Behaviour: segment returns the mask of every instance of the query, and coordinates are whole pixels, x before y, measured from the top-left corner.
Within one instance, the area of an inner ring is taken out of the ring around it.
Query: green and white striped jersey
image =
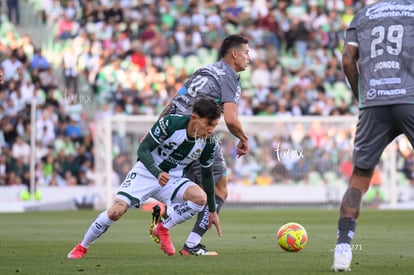
[[[187,136],[187,126],[191,116],[167,115],[154,124],[149,133],[153,140],[159,144],[151,153],[156,165],[162,170],[169,173],[173,177],[182,177],[187,166],[196,159],[200,160],[201,167],[210,167],[213,163],[218,142],[215,136],[211,136],[207,138],[197,138],[192,139]]]

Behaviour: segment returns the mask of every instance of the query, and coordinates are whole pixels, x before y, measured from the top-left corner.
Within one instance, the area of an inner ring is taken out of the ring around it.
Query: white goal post
[[[338,204],[346,187],[349,175],[356,121],[356,116],[334,116],[330,117],[312,116],[291,117],[263,116],[241,117],[242,123],[250,138],[251,146],[251,155],[236,159],[234,147],[237,141],[227,130],[222,120],[216,131],[229,167],[229,196],[227,202],[231,204],[300,205],[321,205]],[[106,207],[111,203],[116,189],[136,159],[136,154],[140,139],[146,134],[157,118],[152,116],[137,116],[117,115],[96,120],[94,137],[95,149],[95,171],[98,176],[97,185],[106,186]],[[402,160],[397,145],[401,136],[385,150],[381,162],[377,167],[379,172],[374,193],[369,195],[368,203],[386,204],[390,208],[396,207],[397,201],[406,200],[409,192],[408,180],[400,172]]]

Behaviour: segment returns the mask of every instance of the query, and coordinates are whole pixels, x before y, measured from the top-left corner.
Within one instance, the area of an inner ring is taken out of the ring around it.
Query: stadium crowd
[[[54,47],[33,44],[31,34],[19,34],[13,28],[2,35],[0,42],[0,64],[5,73],[5,83],[0,90],[0,149],[0,185],[28,184],[30,147],[30,132],[36,129],[36,176],[38,185],[89,185],[95,183],[93,132],[93,119],[119,113],[127,115],[157,115],[182,84],[186,77],[198,67],[217,61],[217,46],[223,37],[232,33],[241,33],[249,38],[251,62],[249,70],[240,74],[243,90],[239,108],[240,116],[314,116],[355,115],[357,110],[356,102],[348,88],[341,66],[340,58],[344,32],[355,12],[371,1],[333,0],[231,0],[177,1],[113,0],[31,0],[36,15],[50,31]],[[307,146],[305,154],[312,151],[313,156],[294,163],[271,161],[260,163],[273,164],[269,167],[261,167],[257,160],[265,157],[263,142],[258,139],[251,156],[229,163],[235,177],[243,179],[248,166],[259,173],[249,183],[281,183],[287,180],[301,180],[310,171],[322,169],[347,176],[352,128],[332,142],[319,143],[332,137],[327,133],[310,130],[301,141]],[[114,160],[115,168],[120,177],[133,160],[129,160],[130,153],[120,150]],[[337,145],[348,150],[342,164],[337,156],[332,156],[332,150]],[[36,97],[37,109],[35,125],[30,124],[30,107]],[[296,146],[291,137],[283,137],[281,141]],[[228,155],[234,154],[229,140]],[[279,141],[273,140],[269,148],[274,148]]]

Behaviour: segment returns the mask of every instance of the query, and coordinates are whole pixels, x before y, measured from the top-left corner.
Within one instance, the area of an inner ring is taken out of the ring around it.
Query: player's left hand
[[[219,219],[217,212],[210,212],[209,217],[209,222],[208,229],[211,229],[212,225],[214,224],[216,228],[218,236],[221,237],[222,237],[222,232]]]

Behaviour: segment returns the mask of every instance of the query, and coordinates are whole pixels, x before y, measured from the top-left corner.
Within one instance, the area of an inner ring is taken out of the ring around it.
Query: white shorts
[[[166,185],[162,186],[159,184],[158,179],[153,176],[139,160],[128,173],[118,190],[115,197],[120,199],[128,203],[129,207],[135,206],[135,207],[139,208],[142,202],[150,198],[153,198],[165,204],[180,203],[184,202],[183,196],[186,189],[190,186],[196,184],[187,178],[171,178]]]

